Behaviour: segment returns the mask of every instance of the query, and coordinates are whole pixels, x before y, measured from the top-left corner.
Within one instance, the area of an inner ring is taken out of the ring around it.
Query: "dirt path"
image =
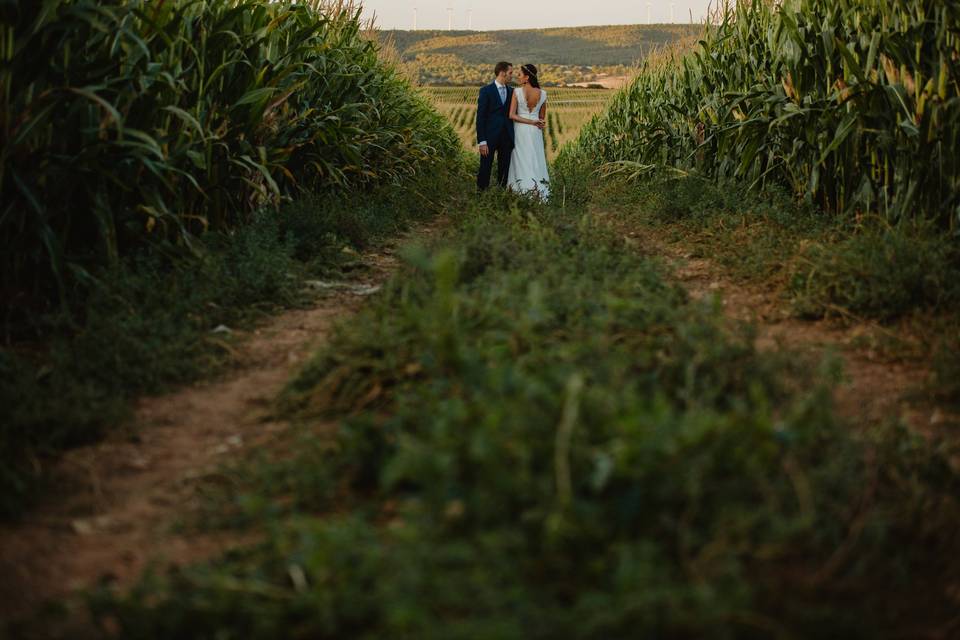
[[[809,321],[793,317],[788,303],[776,288],[738,282],[718,264],[706,258],[696,257],[682,241],[664,241],[650,228],[639,225],[628,226],[613,216],[609,221],[636,245],[651,254],[664,256],[671,265],[676,279],[697,299],[719,295],[725,314],[735,320],[753,322],[757,329],[756,346],[764,350],[784,347],[802,354],[821,356],[829,352],[841,356],[843,361],[844,381],[836,388],[834,398],[840,415],[857,425],[875,425],[885,420],[899,418],[919,433],[930,434],[941,430],[947,423],[960,424],[960,416],[952,415],[946,407],[937,406],[922,390],[931,373],[926,364],[915,359],[896,358],[870,347],[870,337],[890,330],[864,323],[844,323],[832,320]]]
[[[140,399],[130,428],[117,430],[101,443],[67,452],[52,471],[56,486],[47,499],[19,523],[0,527],[0,620],[13,620],[33,612],[47,599],[64,597],[104,580],[128,586],[152,560],[176,566],[192,563],[248,541],[231,534],[179,533],[173,525],[200,500],[196,490],[202,479],[242,452],[274,440],[286,426],[271,417],[271,403],[299,365],[326,339],[334,322],[356,312],[367,295],[385,282],[398,264],[393,252],[402,239],[385,249],[362,257],[369,268],[361,280],[346,284],[312,283],[325,291],[312,308],[285,312],[235,340],[236,366],[220,379],[198,384],[167,395]],[[436,225],[414,232],[425,236],[436,231]]]
[[[193,386],[168,395],[141,400],[131,429],[115,431],[106,441],[65,454],[55,471],[59,489],[20,524],[0,526],[0,619],[16,618],[35,610],[43,600],[63,597],[107,579],[121,586],[131,584],[149,562],[160,559],[167,565],[186,565],[250,541],[232,533],[180,533],[172,525],[201,501],[195,489],[231,457],[275,440],[286,425],[271,418],[271,401],[297,368],[326,338],[333,323],[355,312],[363,303],[364,295],[386,280],[397,264],[392,249],[364,257],[372,269],[357,286],[332,290],[310,309],[285,312],[236,342],[238,366],[222,379]],[[711,260],[693,257],[682,243],[666,243],[645,228],[627,229],[616,226],[648,252],[663,255],[674,263],[676,276],[695,298],[720,294],[729,317],[757,322],[759,348],[768,349],[781,345],[815,355],[832,348],[843,355],[848,380],[837,389],[836,398],[840,413],[862,425],[898,416],[922,432],[957,417],[912,396],[930,373],[919,363],[886,359],[859,344],[866,327],[792,319],[777,292],[736,282]],[[428,228],[417,231],[421,236],[436,231]]]

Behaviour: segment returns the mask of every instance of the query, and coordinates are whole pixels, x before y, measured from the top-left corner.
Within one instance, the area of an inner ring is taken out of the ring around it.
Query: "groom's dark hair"
[[[503,72],[509,69],[513,66],[511,63],[502,61],[497,63],[495,67],[495,75],[499,76]]]

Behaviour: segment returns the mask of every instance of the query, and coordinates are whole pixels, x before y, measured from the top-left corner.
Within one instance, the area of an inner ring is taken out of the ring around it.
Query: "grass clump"
[[[863,216],[855,223],[819,212],[773,186],[756,193],[735,182],[708,180],[696,174],[682,175],[656,172],[640,180],[619,172],[598,180],[589,165],[578,165],[568,161],[558,179],[567,186],[594,182],[589,191],[581,191],[580,204],[589,204],[596,213],[613,213],[620,222],[637,227],[644,226],[691,251],[693,255],[709,257],[738,279],[782,288],[790,296],[796,313],[803,317],[841,316],[890,322],[919,313],[952,314],[960,308],[960,255],[953,239],[928,222],[910,220],[893,225],[877,216]]]
[[[20,313],[63,305],[77,278],[135,254],[146,245],[168,242],[190,245],[195,237],[209,231],[228,232],[248,223],[253,213],[313,192],[347,194],[404,182],[437,157],[455,155],[459,148],[454,131],[379,51],[365,31],[352,4],[335,1],[184,0],[148,1],[56,0],[44,3],[10,0],[2,8],[4,63],[2,109],[21,116],[1,123],[6,152],[0,159],[0,290]]]
[[[937,311],[955,311],[960,308],[960,253],[954,240],[925,225],[906,223],[894,226],[877,219],[868,219],[852,233],[841,239],[827,244],[815,243],[805,248],[791,282],[791,287],[800,314],[818,317],[837,313],[888,320],[892,320],[918,310]]]
[[[53,0],[46,2],[11,0],[0,9],[4,113],[20,115],[0,122],[0,135],[7,142],[0,160],[0,295],[3,299],[0,399],[8,415],[0,429],[0,514],[16,514],[53,452],[94,439],[123,416],[131,397],[192,379],[223,361],[228,345],[210,331],[221,324],[234,324],[263,309],[300,301],[300,277],[343,268],[343,245],[357,249],[437,206],[418,202],[431,172],[431,190],[444,192],[449,174],[459,172],[457,135],[366,34],[354,4],[328,0],[262,2],[258,0]],[[455,168],[441,171],[437,159]]]
[[[960,327],[954,326],[952,333],[942,338],[934,357],[933,367],[934,373],[932,389],[935,396],[949,403],[955,408],[960,408]]]
[[[646,171],[654,167],[695,168],[712,177],[732,179],[754,188],[776,183],[828,211],[852,220],[859,211],[881,211],[891,220],[931,218],[943,232],[957,228],[960,200],[956,147],[960,86],[954,81],[957,46],[952,37],[960,24],[960,14],[953,5],[922,0],[903,0],[895,4],[873,0],[839,5],[831,0],[800,0],[774,3],[756,0],[721,5],[694,46],[678,45],[647,57],[632,82],[612,99],[608,112],[583,129],[575,146],[594,159]]]
[[[303,280],[355,269],[356,253],[396,233],[412,221],[435,215],[436,207],[420,199],[419,192],[433,176],[422,175],[417,181],[347,198],[305,198],[278,211],[261,211],[248,224],[230,232],[208,234],[194,244],[192,253],[170,245],[130,258],[114,269],[105,269],[84,280],[84,288],[74,294],[84,303],[82,317],[60,314],[38,317],[33,330],[45,340],[0,349],[0,405],[6,408],[0,433],[1,515],[14,517],[42,486],[45,468],[58,451],[94,441],[127,418],[131,399],[139,395],[158,393],[219,369],[231,358],[230,334],[213,330],[222,325],[235,330],[273,310],[304,304],[310,299]],[[448,184],[458,183],[452,173]]]
[[[341,327],[335,338],[290,385],[284,401],[307,435],[332,416],[342,420],[332,437],[273,463],[268,473],[285,481],[245,485],[236,498],[262,516],[263,543],[174,575],[150,577],[129,595],[96,594],[94,612],[119,624],[125,637],[518,638],[836,636],[874,638],[937,624],[949,617],[945,590],[955,566],[959,481],[939,447],[886,428],[861,437],[832,415],[828,390],[812,382],[811,364],[755,350],[749,328],[730,326],[715,306],[694,301],[666,280],[658,262],[626,247],[607,226],[503,196],[457,217],[456,231],[432,247],[409,250],[407,269],[364,312]],[[827,365],[818,375],[829,382],[838,373]],[[258,518],[239,518],[232,524],[250,527]]]
[[[593,187],[585,177],[596,168],[643,175],[667,196],[659,205],[659,214],[673,221],[687,220],[711,253],[727,260],[741,272],[758,271],[790,288],[803,315],[835,314],[890,321],[918,312],[956,312],[955,285],[960,266],[955,247],[960,208],[960,183],[956,166],[958,88],[954,63],[959,53],[954,38],[960,18],[955,6],[925,1],[836,3],[828,0],[798,0],[794,2],[738,2],[718,8],[695,46],[678,45],[647,57],[633,81],[612,99],[606,112],[589,123],[558,158],[559,184],[579,197]],[[787,191],[783,212],[803,212],[798,221],[820,218],[819,223],[795,225],[752,205],[770,199],[770,186]],[[704,193],[692,193],[694,203],[661,182],[658,172],[686,176],[672,184],[703,184]],[[733,204],[736,232],[729,231],[727,210]],[[862,220],[878,213],[892,226]],[[701,203],[710,215],[696,224]],[[713,186],[689,176],[705,176],[716,182]],[[737,204],[731,198],[754,193]],[[777,251],[789,259],[777,265]]]
[[[758,194],[734,182],[709,180],[697,174],[681,175],[660,172],[639,180],[622,173],[609,174],[599,178],[589,166],[568,166],[560,177],[566,184],[593,184],[588,191],[584,191],[579,204],[588,206],[596,214],[613,215],[617,226],[629,230],[645,229],[659,240],[679,243],[694,256],[713,259],[737,279],[759,283],[786,283],[802,246],[813,240],[826,240],[839,232],[839,222],[819,215],[781,190],[770,186]]]

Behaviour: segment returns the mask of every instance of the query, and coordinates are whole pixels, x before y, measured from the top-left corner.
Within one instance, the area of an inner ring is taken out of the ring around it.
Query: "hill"
[[[529,62],[540,66],[542,80],[547,84],[569,84],[600,81],[612,77],[628,75],[630,68],[652,50],[695,36],[701,30],[699,25],[662,25],[630,25],[488,31],[387,30],[380,32],[380,39],[395,46],[402,60],[414,67],[414,74],[422,84],[476,84],[489,79],[492,65],[499,60],[508,60],[517,64]]]

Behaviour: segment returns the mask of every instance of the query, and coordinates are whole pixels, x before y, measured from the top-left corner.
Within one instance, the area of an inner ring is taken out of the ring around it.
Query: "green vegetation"
[[[336,267],[343,246],[358,247],[436,209],[419,195],[460,150],[454,132],[361,35],[357,19],[338,3],[225,0],[148,2],[142,1],[55,0],[4,4],[0,37],[4,151],[0,160],[0,290],[5,301],[0,359],[0,406],[5,407],[0,437],[0,514],[15,514],[35,487],[50,456],[65,447],[92,441],[122,418],[131,398],[189,380],[223,361],[228,348],[213,328],[249,317],[262,308],[302,301],[301,275]]]
[[[847,319],[872,318],[890,322],[918,311],[947,313],[960,309],[960,251],[954,239],[924,221],[907,221],[895,226],[876,216],[852,220],[825,215],[816,208],[796,201],[786,190],[770,185],[757,192],[729,179],[716,182],[701,175],[649,174],[640,182],[622,174],[609,176],[598,182],[588,167],[560,165],[554,176],[560,187],[577,196],[576,183],[591,185],[588,201],[597,213],[612,213],[625,222],[648,226],[714,260],[742,280],[774,285],[790,293],[797,315],[815,318],[838,315]]]
[[[445,211],[451,224],[403,252],[403,266],[362,311],[344,322],[286,388],[275,407],[291,429],[198,483],[208,499],[200,512],[180,513],[185,531],[218,530],[242,546],[209,561],[168,572],[149,571],[131,591],[99,587],[85,595],[90,619],[112,638],[294,638],[882,638],[947,637],[955,628],[960,552],[960,471],[956,439],[933,420],[921,436],[891,415],[880,420],[833,407],[841,360],[759,343],[757,327],[732,319],[718,297],[691,298],[642,234],[676,237],[741,278],[780,287],[803,316],[869,317],[886,323],[930,316],[931,376],[915,383],[942,407],[956,404],[960,371],[957,137],[960,4],[932,0],[743,2],[692,51],[677,26],[663,51],[624,92],[552,90],[548,151],[556,152],[550,203],[496,190],[476,195],[456,135],[472,144],[475,89],[446,87],[416,93],[361,35],[354,15],[318,2],[57,0],[13,7],[14,29],[2,32],[9,114],[2,178],[3,285],[18,302],[6,318],[9,347],[0,352],[0,404],[16,407],[0,433],[3,509],[15,514],[46,454],[94,437],[122,415],[131,397],[194,377],[223,360],[217,325],[243,323],[257,312],[304,301],[303,276],[354,267],[343,257],[418,218]],[[453,56],[479,69],[489,50],[546,58],[548,39],[574,36],[542,32],[519,54],[482,34],[394,34],[404,56]],[[640,28],[574,30],[584,59],[635,48]],[[56,64],[40,73],[27,64],[52,50]]]
[[[479,86],[491,82],[493,66],[489,63],[467,64],[454,54],[418,54],[414,60],[403,64],[408,74],[416,79],[420,85],[431,86]],[[561,65],[537,64],[542,85],[546,87],[583,84],[601,86],[605,83],[612,83],[619,87],[634,70],[633,67],[622,65],[593,66],[585,65]]]
[[[912,221],[895,227],[881,219],[869,219],[850,230],[841,238],[805,247],[791,287],[797,299],[798,309],[802,314],[820,317],[839,309],[857,316],[889,320],[906,315],[915,310],[960,310],[960,248],[954,238],[946,237],[926,223],[919,227]]]
[[[520,64],[529,62],[538,65],[541,81],[547,85],[597,82],[609,78],[629,75],[634,65],[654,50],[697,35],[701,27],[689,25],[629,25],[478,32],[472,31],[380,31],[380,39],[395,44],[403,61],[412,65],[419,83],[433,85],[477,85],[490,81],[493,65],[500,59]]]
[[[956,239],[960,210],[960,186],[956,164],[960,149],[956,119],[960,109],[958,74],[960,8],[954,3],[917,2],[837,4],[823,0],[797,0],[779,9],[760,1],[742,3],[691,52],[670,53],[648,62],[633,84],[614,98],[607,113],[589,123],[558,163],[570,177],[569,192],[587,185],[581,174],[599,168],[634,180],[664,174],[699,185],[705,179],[741,185],[732,192],[780,187],[808,204],[805,215],[823,217],[837,232],[802,251],[791,285],[804,312],[816,315],[837,312],[890,320],[919,309],[952,310],[960,303],[954,283],[960,270]],[[749,212],[730,200],[723,207],[741,216]],[[770,219],[761,215],[744,221],[760,223]],[[771,239],[782,227],[773,227],[764,236]],[[755,253],[755,243],[740,255]]]
[[[102,265],[114,265],[147,243],[166,241],[187,245],[201,232],[229,230],[249,220],[254,211],[305,192],[362,189],[399,180],[424,162],[454,148],[446,127],[397,74],[379,63],[375,45],[361,37],[357,21],[343,9],[325,9],[322,0],[307,3],[210,0],[199,2],[61,0],[46,3],[17,2],[5,7],[3,87],[5,150],[0,167],[3,210],[0,244],[2,289],[19,314],[47,309],[50,299],[67,304],[78,273]]]
[[[957,59],[960,54],[960,5],[929,0],[902,0],[893,4],[877,0],[843,4],[822,0],[798,0],[784,4],[782,9],[761,0],[739,3],[717,28],[709,30],[696,50],[679,58],[671,55],[647,63],[633,84],[613,101],[609,113],[583,132],[582,150],[607,162],[622,162],[641,170],[650,167],[696,168],[710,176],[731,177],[755,186],[779,182],[830,212],[878,211],[893,220],[923,215],[955,229],[960,213],[960,139],[955,122],[960,111]]]
[[[118,625],[123,637],[374,638],[820,637],[871,638],[919,634],[951,616],[944,588],[958,569],[959,479],[947,462],[947,450],[890,426],[861,433],[832,414],[828,388],[837,372],[788,354],[756,352],[750,329],[726,323],[717,306],[693,301],[666,280],[663,267],[590,218],[494,194],[486,200],[451,203],[455,227],[433,246],[408,250],[408,268],[359,317],[341,325],[334,339],[291,384],[283,405],[301,424],[298,442],[225,474],[234,481],[214,505],[215,525],[259,531],[262,542],[191,570],[149,577],[130,594],[97,593],[91,601],[95,614]],[[329,417],[341,424],[331,435]]]
[[[569,65],[633,65],[653,49],[671,44],[681,38],[697,34],[700,26],[664,25],[633,25],[488,31],[484,32],[469,31],[387,30],[381,32],[380,38],[391,40],[407,61],[419,53],[455,54],[469,64],[490,64],[491,50],[504,59],[517,62],[530,60],[535,63]]]
[[[316,296],[305,285],[306,278],[351,273],[363,268],[345,248],[361,250],[382,239],[395,235],[410,222],[438,214],[438,208],[421,197],[423,191],[438,195],[436,177],[451,178],[438,166],[432,176],[423,175],[396,188],[383,188],[371,194],[351,197],[305,196],[277,211],[261,211],[233,233],[209,233],[194,247],[201,255],[148,252],[125,260],[115,269],[98,271],[86,284],[82,327],[74,329],[59,315],[42,327],[46,340],[43,345],[21,344],[0,351],[0,406],[6,407],[0,431],[0,516],[15,516],[43,485],[47,461],[59,450],[95,441],[129,417],[130,402],[140,395],[158,393],[218,371],[231,360],[231,333],[280,308],[306,304]]]

